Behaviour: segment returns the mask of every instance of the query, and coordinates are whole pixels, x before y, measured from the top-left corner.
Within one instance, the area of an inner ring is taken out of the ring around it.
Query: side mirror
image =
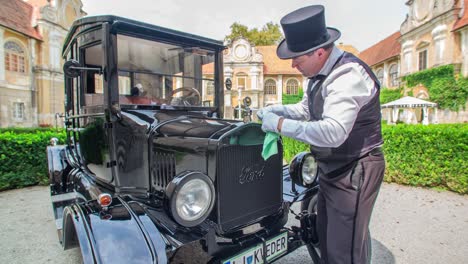
[[[78,77],[83,70],[92,71],[96,71],[100,74],[102,74],[102,70],[100,68],[96,68],[82,67],[78,61],[72,59],[67,61],[64,64],[63,69],[65,76],[70,78],[74,78]]]

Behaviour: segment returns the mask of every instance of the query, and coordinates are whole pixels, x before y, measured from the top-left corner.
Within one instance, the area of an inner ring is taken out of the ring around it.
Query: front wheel
[[[314,195],[314,196],[307,198],[301,202],[301,212],[306,211],[310,214],[317,216],[317,211],[318,195]],[[313,262],[317,264],[320,263],[320,259],[321,259],[320,255],[319,242],[317,238],[316,241],[313,241],[306,244],[309,254],[313,261]],[[316,218],[315,216],[313,221],[315,224],[313,228],[316,230],[312,231],[317,235],[318,229]]]

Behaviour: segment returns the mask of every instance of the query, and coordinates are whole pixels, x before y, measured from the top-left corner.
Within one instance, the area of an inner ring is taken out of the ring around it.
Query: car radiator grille
[[[167,184],[175,177],[176,171],[176,160],[174,152],[169,152],[158,149],[155,149],[153,153],[154,154],[153,163],[151,167],[151,174],[152,184],[153,188],[158,189],[162,189],[166,188]]]
[[[279,153],[264,161],[261,155],[262,149],[262,145],[245,146],[239,145],[222,146],[218,151],[217,174],[217,191],[218,222],[223,231],[226,232],[237,227],[251,223],[262,217],[276,213],[282,204],[282,145],[278,143]]]

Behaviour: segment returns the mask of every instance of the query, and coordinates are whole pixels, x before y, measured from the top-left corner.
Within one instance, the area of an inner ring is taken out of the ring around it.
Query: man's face
[[[304,76],[308,77],[312,77],[319,73],[325,62],[326,61],[324,49],[319,49],[310,53],[300,56],[296,57],[292,59],[292,67],[295,68],[301,72]]]

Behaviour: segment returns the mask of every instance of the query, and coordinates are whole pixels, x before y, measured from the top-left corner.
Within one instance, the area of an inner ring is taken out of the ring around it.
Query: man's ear
[[[325,55],[325,49],[324,48],[320,48],[315,51],[319,57],[321,57]]]

